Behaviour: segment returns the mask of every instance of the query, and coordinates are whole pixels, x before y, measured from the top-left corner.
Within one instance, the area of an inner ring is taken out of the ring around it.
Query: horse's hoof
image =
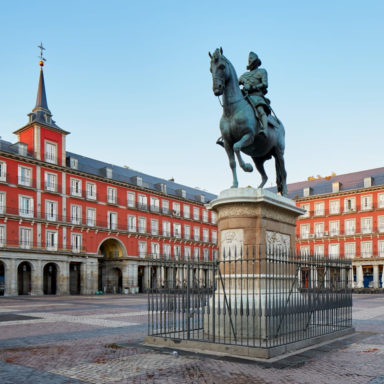
[[[259,188],[263,188],[267,181],[267,179],[263,180],[262,180],[261,184],[257,187]]]
[[[230,187],[233,188],[238,188],[238,184],[234,184]]]
[[[246,163],[245,165],[244,163],[243,170],[246,172],[252,172],[253,170],[253,168],[251,164],[250,163]]]

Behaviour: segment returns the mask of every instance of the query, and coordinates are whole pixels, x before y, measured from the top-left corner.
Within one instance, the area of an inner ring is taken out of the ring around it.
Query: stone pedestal
[[[213,329],[209,321],[215,321],[215,332],[225,337],[269,339],[277,333],[282,334],[286,328],[293,332],[301,328],[308,319],[296,317],[293,324],[286,318],[282,304],[286,305],[292,295],[299,294],[294,283],[297,278],[297,272],[294,264],[287,261],[295,251],[296,218],[305,211],[296,206],[292,200],[262,189],[244,188],[223,190],[218,199],[211,201],[207,208],[214,210],[217,214],[220,265],[220,272],[216,279],[216,292],[210,303],[216,313],[215,319],[206,319],[205,329]],[[275,313],[273,323],[267,318],[271,312]],[[281,321],[276,315],[277,311],[281,311]]]

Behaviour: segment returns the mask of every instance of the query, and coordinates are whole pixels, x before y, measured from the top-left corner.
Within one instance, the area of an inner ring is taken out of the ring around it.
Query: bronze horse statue
[[[210,68],[213,80],[213,91],[216,96],[223,96],[223,114],[220,121],[220,128],[224,147],[227,153],[233,176],[232,188],[238,188],[235,154],[242,169],[246,172],[253,172],[252,164],[243,162],[241,152],[251,156],[262,178],[259,188],[263,187],[268,179],[264,169],[264,162],[273,156],[275,160],[277,191],[283,196],[287,196],[286,177],[286,172],[284,163],[285,135],[284,125],[275,117],[268,115],[268,128],[263,135],[255,133],[260,131],[260,123],[255,110],[248,98],[240,89],[236,72],[232,64],[223,54],[222,48],[215,50],[213,54],[209,53],[211,59]]]

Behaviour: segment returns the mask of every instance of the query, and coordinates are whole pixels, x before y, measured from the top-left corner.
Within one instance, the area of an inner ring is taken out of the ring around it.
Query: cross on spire
[[[43,51],[47,50],[43,47],[42,41],[38,47],[40,50],[40,56],[38,56],[40,59],[40,66],[43,67],[46,60],[43,55]]]

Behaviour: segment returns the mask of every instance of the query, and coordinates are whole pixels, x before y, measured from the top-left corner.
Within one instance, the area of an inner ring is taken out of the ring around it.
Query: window
[[[217,219],[216,217],[216,213],[212,211],[211,212],[211,222],[212,224],[216,224]]]
[[[337,243],[331,243],[333,244],[329,244],[329,257],[332,258],[338,258],[339,256],[339,244]]]
[[[209,259],[209,250],[207,249],[203,249],[203,257],[204,261],[208,261]]]
[[[127,192],[127,206],[130,207],[135,207],[135,193],[133,192]]]
[[[324,257],[324,245],[320,244],[318,244],[314,246],[314,250],[315,256],[320,257]]]
[[[191,236],[191,227],[188,225],[184,225],[184,239],[189,240],[190,240]]]
[[[384,241],[378,241],[378,254],[380,257],[384,257]]]
[[[171,226],[170,222],[167,221],[163,221],[162,225],[163,231],[163,236],[170,237],[171,235]]]
[[[33,199],[32,197],[24,196],[19,196],[19,215],[25,217],[33,217]]]
[[[212,237],[212,243],[217,244],[217,231],[213,230],[212,231],[211,235]]]
[[[354,258],[356,253],[356,243],[352,242],[349,242],[344,244],[345,250],[345,258]]]
[[[203,230],[203,242],[208,242],[209,240],[209,230],[205,228]]]
[[[181,246],[179,245],[174,245],[174,256],[175,260],[179,260],[181,255]]]
[[[384,216],[378,216],[378,231],[380,232],[384,232]]]
[[[304,217],[309,217],[310,215],[310,204],[303,204],[299,207],[304,210],[305,210],[305,213],[301,216]]]
[[[165,214],[169,214],[169,201],[167,200],[162,200],[162,213]]]
[[[74,169],[78,169],[78,159],[71,157],[69,157],[69,164],[70,168]]]
[[[365,234],[367,233],[371,233],[372,231],[372,218],[370,217],[366,217],[361,219],[361,232]]]
[[[200,209],[197,207],[193,207],[193,219],[197,221],[200,220]]]
[[[371,257],[372,255],[372,242],[370,241],[363,241],[365,242],[361,242],[361,256],[365,258],[366,257]]]
[[[95,183],[87,182],[86,185],[86,198],[92,200],[96,200],[96,185]]]
[[[183,208],[183,212],[184,218],[190,219],[188,218],[190,218],[190,206],[188,205],[184,205]]]
[[[51,163],[56,164],[57,160],[57,148],[56,144],[47,142],[45,142],[45,161]]]
[[[96,209],[92,208],[88,208],[86,209],[87,225],[92,227],[96,225]]]
[[[80,198],[82,194],[81,181],[82,180],[76,179],[71,178],[70,187],[70,194],[73,196],[80,196]]]
[[[351,212],[355,211],[356,203],[355,204],[355,199],[354,197],[352,198],[348,198],[344,199],[344,212]]]
[[[378,207],[380,208],[384,208],[384,193],[380,193],[382,194],[378,194]]]
[[[185,260],[189,260],[191,257],[191,247],[189,246],[185,246],[184,249],[184,258]]]
[[[33,241],[33,236],[32,229],[30,228],[25,228],[21,227],[19,230],[19,239],[20,247],[24,249],[28,249],[32,247]]]
[[[71,244],[72,252],[75,253],[79,253],[81,250],[82,237],[81,234],[72,234],[71,237]]]
[[[48,199],[45,203],[46,215],[46,219],[49,221],[57,221],[57,206],[58,206],[57,202],[53,201],[48,201]]]
[[[4,225],[0,225],[0,247],[4,247],[6,244],[6,226]]]
[[[111,204],[117,204],[117,192],[116,188],[112,187],[107,187],[107,202]]]
[[[71,205],[71,223],[73,224],[80,225],[81,223],[81,212],[82,214],[81,206],[77,205]]]
[[[151,220],[151,234],[154,235],[158,235],[159,233],[159,224],[158,220],[152,219]]]
[[[330,221],[329,224],[329,228],[330,236],[335,236],[339,235],[339,221]]]
[[[347,219],[349,220],[345,220],[345,234],[348,235],[354,235],[355,233],[356,228],[355,219]]]
[[[181,238],[181,224],[177,223],[174,223],[173,226],[173,233],[174,237],[179,238]]]
[[[166,259],[170,259],[171,255],[171,245],[169,244],[163,244],[163,254]]]
[[[361,210],[371,210],[372,208],[372,195],[363,195],[365,196],[361,196]]]
[[[32,186],[32,169],[27,167],[19,166],[18,169],[18,184],[25,186]]]
[[[198,227],[194,227],[194,240],[196,241],[200,241],[200,228]]]
[[[324,202],[317,202],[319,203],[315,203],[314,208],[315,206],[315,213],[314,211],[315,216],[320,216],[324,215]]]
[[[57,231],[46,230],[46,249],[52,251],[56,251],[57,249]]]
[[[330,214],[339,214],[340,212],[340,201],[338,200],[331,200],[329,203],[330,210]]]
[[[160,256],[160,248],[159,243],[153,243],[152,241],[151,246],[151,256],[154,258],[158,259]]]
[[[317,237],[323,237],[324,235],[324,223],[322,222],[318,222],[314,224],[314,229],[316,238]]]
[[[138,222],[139,226],[138,231],[140,233],[146,233],[146,218],[142,217],[139,217]]]
[[[0,181],[6,181],[6,162],[0,161]]]
[[[300,236],[302,239],[306,239],[309,238],[309,234],[310,228],[309,224],[301,224],[300,227]]]
[[[136,232],[136,216],[130,215],[128,215],[128,231],[131,232]]]
[[[5,213],[6,209],[6,196],[5,192],[0,192],[0,214],[1,214]]]
[[[150,208],[152,212],[159,212],[160,210],[160,206],[159,199],[154,197],[150,197]]]
[[[196,247],[194,249],[194,259],[196,260],[200,260],[200,248]]]
[[[310,247],[308,246],[301,246],[300,249],[300,255],[303,256],[309,256],[310,252]]]
[[[141,210],[147,210],[147,197],[144,195],[138,195],[138,208]]]
[[[204,223],[207,223],[208,221],[208,211],[204,209],[202,215],[202,219]]]
[[[173,209],[173,215],[176,216],[180,216],[180,205],[179,203],[175,203],[175,201],[172,205]]]
[[[45,190],[50,191],[57,191],[57,175],[53,173],[51,173],[45,172]]]
[[[117,229],[117,213],[115,212],[111,212],[109,211],[107,215],[108,227],[108,229],[115,230]]]
[[[139,241],[138,244],[139,257],[144,258],[146,257],[147,251],[147,243],[145,242]]]

